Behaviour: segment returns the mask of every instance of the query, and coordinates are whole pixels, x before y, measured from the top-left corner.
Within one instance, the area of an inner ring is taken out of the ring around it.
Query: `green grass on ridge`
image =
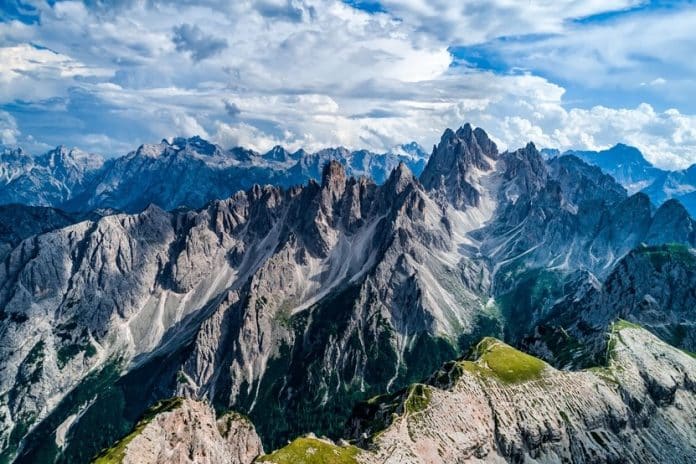
[[[266,462],[277,464],[357,464],[355,457],[360,450],[354,446],[337,446],[326,441],[315,438],[305,437],[301,437],[296,439],[284,447],[277,450],[270,454],[262,456],[256,459],[256,463]]]

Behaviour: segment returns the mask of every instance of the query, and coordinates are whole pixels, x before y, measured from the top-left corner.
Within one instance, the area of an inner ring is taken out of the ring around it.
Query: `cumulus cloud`
[[[689,61],[692,38],[685,32],[692,16],[677,17],[679,11],[644,12],[639,0],[511,2],[507,0],[467,1],[384,0],[373,13],[336,0],[160,1],[79,2],[34,0],[31,12],[37,20],[4,18],[0,30],[0,107],[14,118],[15,130],[33,134],[47,143],[87,144],[110,155],[141,143],[179,135],[202,135],[225,146],[243,145],[262,151],[276,144],[311,149],[338,145],[379,150],[413,139],[428,147],[437,141],[443,129],[470,121],[487,129],[501,145],[515,148],[533,139],[538,145],[561,148],[601,148],[620,141],[635,144],[660,166],[679,167],[696,161],[695,120],[684,107],[690,103],[676,89],[691,89],[693,60]],[[631,98],[610,104],[590,98],[578,101],[579,87],[597,95],[600,88],[625,88],[633,92]],[[501,66],[479,62],[457,52],[460,45],[501,61]],[[619,11],[598,22],[581,19],[593,15]],[[641,41],[641,29],[649,32],[655,43]],[[657,71],[635,56],[662,64]],[[655,98],[674,93],[673,105]]]
[[[480,48],[481,53],[498,56],[510,66],[532,69],[568,83],[578,83],[596,90],[607,87],[634,89],[644,83],[661,84],[669,80],[671,84],[690,84],[691,92],[696,91],[696,85],[690,77],[696,73],[696,61],[688,58],[688,53],[696,47],[696,36],[693,32],[693,26],[696,22],[696,11],[692,8],[672,8],[663,10],[641,10],[595,23],[571,23],[564,28],[562,34],[554,34],[533,40],[511,39],[491,42]]]
[[[305,11],[301,2],[295,2],[291,0],[282,0],[278,1],[270,0],[265,0],[256,3],[255,8],[261,15],[270,18],[274,18],[294,22],[301,22],[305,16]],[[313,15],[315,10],[312,8],[307,9],[308,14]]]
[[[65,55],[43,48],[28,44],[20,44],[12,46],[0,47],[0,103],[20,99],[31,100],[51,97],[61,93],[69,86],[71,81],[82,78],[102,78],[112,76],[113,70],[96,66],[90,66]],[[39,87],[36,82],[43,82]]]
[[[0,111],[0,143],[4,145],[14,145],[17,143],[17,139],[20,134],[15,119],[8,113],[4,111]]]
[[[504,116],[498,129],[504,140],[514,146],[520,145],[525,141],[520,134],[527,134],[527,139],[532,140],[541,146],[558,148],[562,150],[578,148],[597,150],[608,148],[619,141],[635,146],[643,152],[647,159],[659,167],[667,169],[681,169],[693,164],[696,159],[696,117],[682,114],[674,108],[659,113],[651,105],[643,103],[634,108],[623,108],[619,109],[597,106],[587,109],[574,108],[568,111],[558,104],[553,113],[548,111],[544,113],[532,111],[526,117],[516,116]]]
[[[381,0],[381,4],[388,11],[423,30],[455,45],[466,45],[482,43],[502,36],[517,36],[535,34],[553,34],[562,32],[569,20],[583,18],[597,14],[623,10],[647,3],[645,0],[587,0],[583,1],[569,0],[534,1],[486,0],[473,0],[462,2],[446,0]]]

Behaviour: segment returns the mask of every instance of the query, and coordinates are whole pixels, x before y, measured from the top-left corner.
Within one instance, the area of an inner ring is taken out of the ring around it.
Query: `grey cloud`
[[[256,8],[257,12],[263,16],[269,18],[294,22],[301,22],[304,18],[304,10],[300,7],[290,0],[286,0],[285,2],[278,3],[271,1],[261,1],[257,3]],[[311,8],[310,10],[310,16],[314,16]]]
[[[225,99],[224,103],[226,112],[230,117],[234,118],[238,117],[241,113],[241,111],[239,107],[233,102]]]
[[[228,44],[226,40],[206,34],[198,25],[182,24],[173,28],[174,35],[173,40],[177,50],[181,52],[189,52],[193,60],[198,62],[214,55],[227,48]]]
[[[402,115],[402,114],[396,111],[389,110],[380,108],[375,108],[365,113],[355,114],[349,117],[352,119],[356,119],[371,118],[378,119],[398,117]]]

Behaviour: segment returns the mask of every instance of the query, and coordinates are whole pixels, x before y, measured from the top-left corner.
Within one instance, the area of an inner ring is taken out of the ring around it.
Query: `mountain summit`
[[[481,192],[477,189],[476,178],[480,172],[490,171],[495,163],[498,153],[495,143],[490,140],[485,132],[481,128],[472,129],[471,125],[467,123],[455,132],[449,129],[444,132],[438,145],[433,148],[433,152],[419,179],[425,188],[435,196],[451,203],[459,210],[469,206],[479,207]]]

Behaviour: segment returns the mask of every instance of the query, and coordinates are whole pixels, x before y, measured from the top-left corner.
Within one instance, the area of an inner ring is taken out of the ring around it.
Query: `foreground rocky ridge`
[[[235,416],[226,415],[217,421],[218,428],[209,424],[212,413],[199,403],[187,401],[176,411],[157,414],[149,424],[138,429],[95,462],[224,462],[209,459],[221,449],[226,450],[224,463],[272,462],[278,464],[303,463],[407,463],[420,464],[484,462],[497,463],[532,461],[542,463],[570,462],[581,463],[610,462],[689,463],[696,452],[696,429],[692,422],[696,409],[696,359],[666,344],[639,327],[620,321],[612,326],[607,366],[580,372],[560,372],[542,361],[519,352],[495,339],[485,339],[478,344],[471,359],[448,362],[426,381],[394,394],[376,397],[357,407],[350,423],[358,447],[309,436],[298,439],[276,451],[264,456],[251,426]],[[220,440],[219,423],[234,422],[236,434]],[[189,456],[198,456],[199,460],[172,457],[171,447],[191,450]],[[121,460],[106,461],[105,457],[114,457],[118,449],[124,449]],[[182,416],[191,417],[192,410],[195,418],[181,427]],[[200,443],[206,443],[206,456],[200,457]],[[160,460],[152,460],[153,449],[157,449]]]
[[[664,343],[643,329],[618,322],[612,332],[608,367],[581,372],[562,372],[494,340],[485,340],[478,347],[478,357],[473,361],[459,361],[447,364],[422,387],[420,402],[411,394],[390,425],[372,438],[369,452],[359,454],[357,462],[382,463],[524,462],[602,462],[689,463],[696,452],[696,430],[691,419],[696,412],[696,359]],[[369,423],[364,417],[358,424]]]
[[[0,267],[0,303],[5,315],[0,325],[0,406],[2,458],[19,462],[85,461],[128,431],[152,402],[175,395],[208,400],[218,410],[236,409],[250,416],[269,450],[306,431],[338,437],[355,403],[379,393],[395,391],[427,375],[447,360],[461,355],[484,334],[516,341],[528,338],[561,297],[585,291],[611,274],[621,257],[642,243],[680,242],[688,249],[694,244],[693,219],[661,208],[655,212],[644,194],[631,196],[607,175],[571,156],[545,163],[533,144],[513,152],[499,153],[484,131],[467,126],[445,132],[419,182],[405,165],[399,165],[381,186],[365,178],[351,179],[338,161],[324,165],[321,182],[288,189],[258,186],[195,211],[166,212],[154,205],[135,215],[118,214],[76,224],[25,240],[9,253]],[[548,344],[538,351],[551,363],[559,361],[559,349]],[[667,290],[680,283],[661,277]],[[612,318],[596,318],[598,330]],[[666,312],[675,301],[665,298]]]
[[[586,272],[578,273],[577,279],[568,284],[568,294],[554,302],[547,313],[537,321],[532,334],[523,339],[520,344],[533,353],[555,360],[561,367],[576,368],[597,364],[603,359],[606,348],[606,327],[618,317],[640,324],[670,343],[692,352],[696,351],[696,334],[693,330],[694,310],[696,303],[696,252],[687,246],[672,243],[654,246],[641,245],[629,253],[616,264],[610,274],[601,282]]]
[[[132,432],[113,447],[103,452],[94,460],[95,464],[121,463],[126,464],[156,464],[161,463],[194,464],[243,464],[250,463],[263,452],[262,446],[253,426],[246,418],[234,413],[226,413],[216,420],[214,411],[204,403],[187,399],[176,398],[160,403],[153,407]]]

